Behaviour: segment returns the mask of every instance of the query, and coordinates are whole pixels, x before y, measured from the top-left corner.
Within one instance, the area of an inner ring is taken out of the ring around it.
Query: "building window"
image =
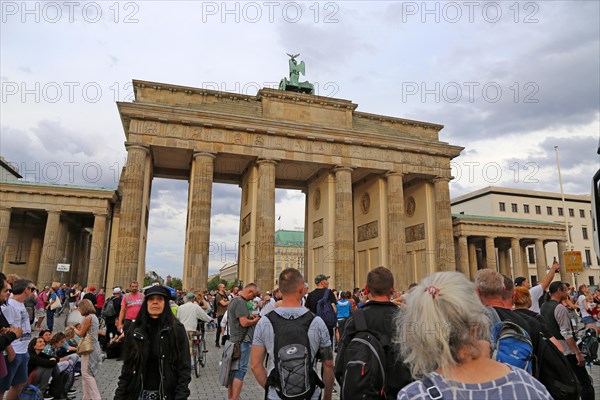
[[[574,217],[574,209],[570,208],[568,209],[569,213],[569,217]]]
[[[591,253],[590,249],[585,249],[585,253],[586,261],[587,265],[590,266],[592,265],[591,258]]]
[[[505,210],[505,203],[503,202],[499,202],[499,210],[502,212],[506,211]]]
[[[529,247],[527,248],[528,254],[528,263],[531,264],[535,264],[536,261],[535,260],[534,248],[533,247]]]
[[[584,240],[588,240],[588,232],[587,227],[582,227],[582,235]]]
[[[529,205],[525,204],[524,206],[523,204],[524,212],[524,213],[529,214],[530,212]]]
[[[547,207],[547,215],[553,215],[552,208],[551,206],[547,206],[546,209]]]
[[[517,211],[518,213],[518,207],[516,203],[511,203],[511,206],[512,212],[516,213]]]
[[[581,218],[585,218],[585,211],[581,209],[579,210],[580,216]]]
[[[536,214],[540,215],[541,213],[541,206],[537,205],[535,207]]]
[[[595,284],[594,276],[589,276],[589,284],[590,286],[594,286]]]
[[[558,214],[559,216],[563,216],[563,208],[559,207],[558,210]]]

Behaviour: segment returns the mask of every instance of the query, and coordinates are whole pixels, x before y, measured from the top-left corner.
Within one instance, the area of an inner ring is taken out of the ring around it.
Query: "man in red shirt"
[[[96,296],[96,301],[97,299],[96,306],[96,314],[99,319],[101,316],[101,312],[104,305],[106,299],[105,294],[105,288],[101,287],[98,294]]]
[[[132,281],[130,284],[130,292],[123,296],[120,313],[116,325],[118,330],[122,331],[124,328],[125,334],[131,325],[135,320],[144,300],[144,295],[139,292],[139,286],[137,281]]]

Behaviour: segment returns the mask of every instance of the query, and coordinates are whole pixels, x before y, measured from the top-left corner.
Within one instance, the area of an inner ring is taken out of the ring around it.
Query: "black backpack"
[[[537,351],[535,354],[535,362],[534,375],[546,388],[555,400],[578,400],[580,393],[579,382],[567,359],[549,339],[540,334],[540,338]]]
[[[272,310],[266,315],[272,325],[274,334],[274,345],[273,349],[274,361],[274,368],[269,375],[265,388],[267,392],[269,387],[274,387],[280,399],[295,400],[310,400],[317,386],[324,387],[323,383],[318,377],[313,367],[310,342],[308,336],[308,330],[315,316],[312,312],[307,312],[299,318],[292,320],[284,318]]]
[[[377,337],[368,330],[364,310],[358,309],[352,313],[356,329],[356,333],[344,349],[342,355],[338,359],[342,364],[343,377],[338,377],[341,387],[341,400],[385,399],[386,369],[387,364],[386,349],[390,343],[389,338],[384,335]]]
[[[101,316],[105,318],[110,318],[116,316],[116,310],[114,306],[114,302],[113,301],[114,297],[110,297],[110,298],[106,300],[102,308],[101,312]]]

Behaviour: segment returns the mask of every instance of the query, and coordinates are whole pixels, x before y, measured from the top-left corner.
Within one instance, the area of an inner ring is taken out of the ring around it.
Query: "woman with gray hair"
[[[438,272],[429,276],[411,290],[404,313],[400,314],[397,323],[397,335],[395,340],[406,363],[410,365],[413,376],[418,380],[403,388],[398,395],[397,400],[416,399],[476,399],[480,400],[497,399],[543,400],[552,398],[543,385],[525,371],[490,359],[490,323],[473,285],[463,274],[456,272]]]

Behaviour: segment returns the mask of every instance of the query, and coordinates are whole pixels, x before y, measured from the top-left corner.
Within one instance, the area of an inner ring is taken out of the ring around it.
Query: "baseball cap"
[[[116,287],[113,289],[113,293],[121,293],[121,289],[120,287]]]
[[[187,293],[186,298],[190,300],[194,299],[196,296],[195,294],[190,292],[191,293]]]
[[[515,286],[522,286],[526,279],[525,277],[517,277],[514,282]]]
[[[96,287],[95,286],[91,286],[89,289],[91,290],[89,291],[93,291],[92,292],[96,290]]]
[[[324,280],[328,280],[330,277],[323,274],[320,274],[315,277],[315,284],[319,284],[320,282]]]

